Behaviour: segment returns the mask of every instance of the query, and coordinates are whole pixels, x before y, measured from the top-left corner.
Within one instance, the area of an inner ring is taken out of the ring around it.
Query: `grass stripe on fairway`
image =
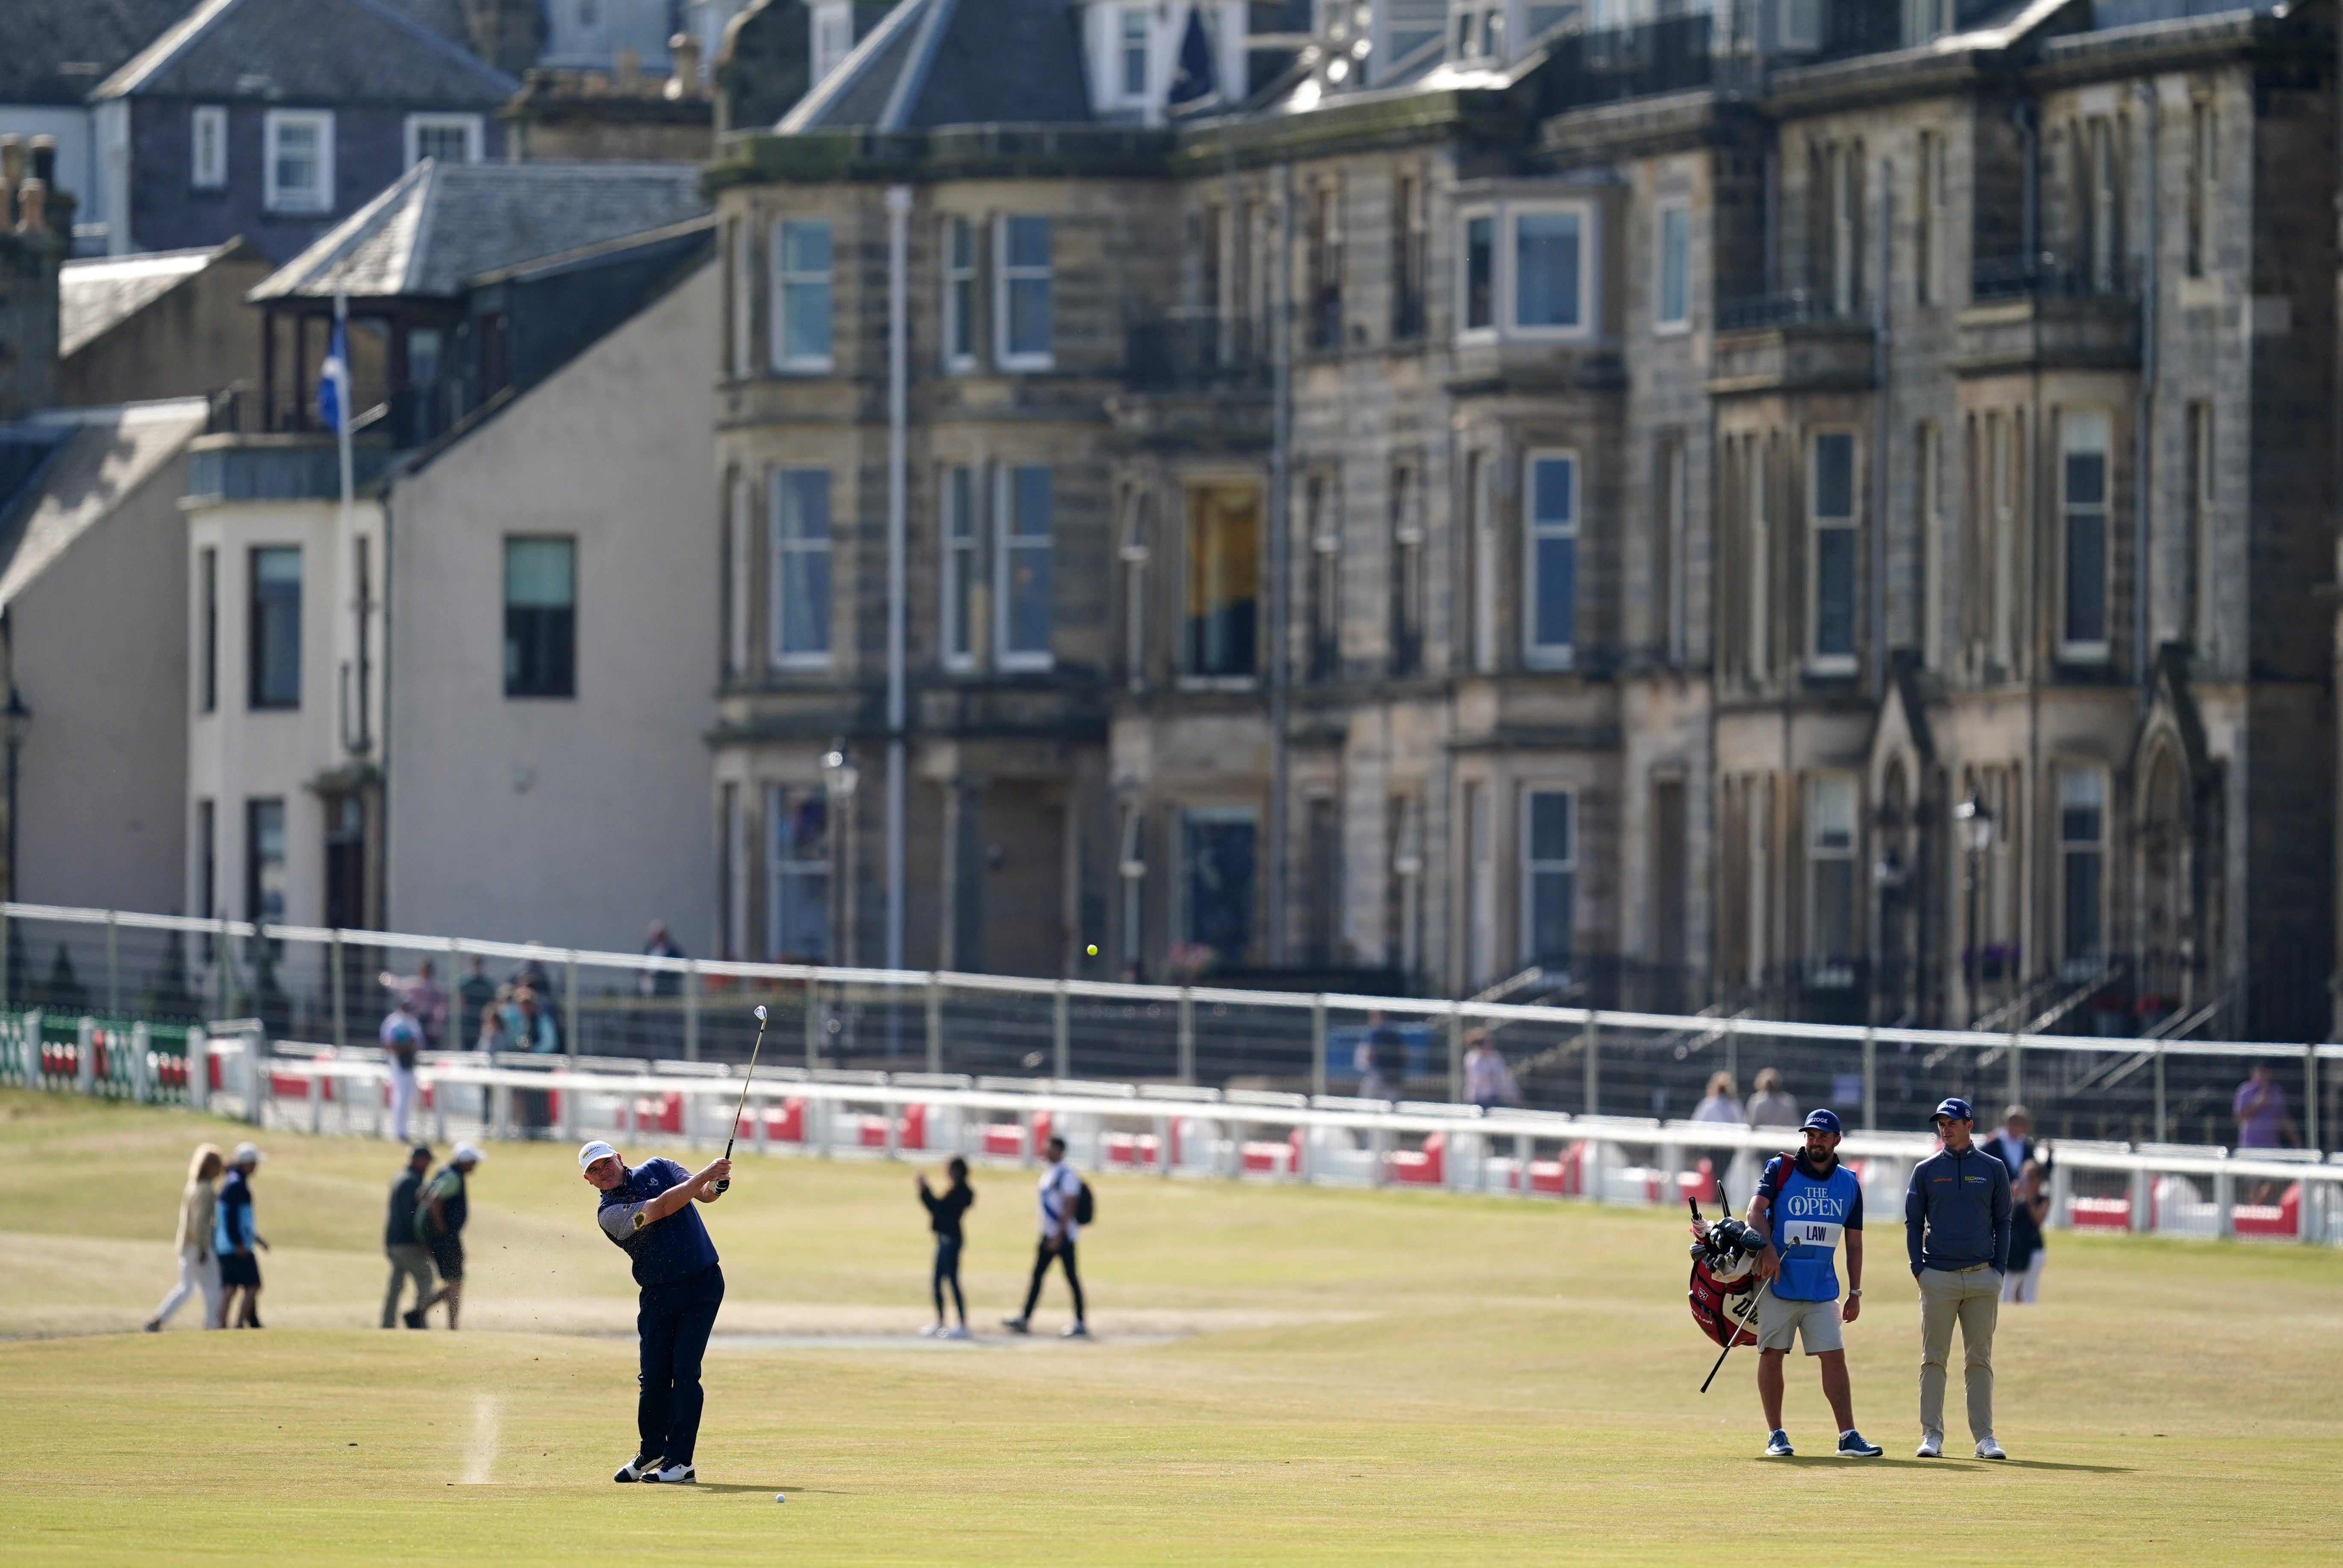
[[[565,1147],[495,1145],[475,1178],[466,1333],[379,1332],[383,1200],[400,1159],[394,1146],[269,1134],[256,1189],[266,1254],[262,1333],[133,1332],[169,1282],[168,1235],[188,1148],[238,1130],[184,1115],[0,1094],[0,1152],[12,1171],[0,1372],[17,1401],[15,1487],[0,1513],[0,1563],[413,1563],[416,1560],[878,1563],[1706,1563],[1764,1539],[1848,1563],[2020,1548],[2030,1563],[2328,1563],[2332,1478],[2343,1471],[2343,1252],[2053,1235],[2043,1305],[2002,1312],[1998,1430],[2015,1462],[1913,1461],[1916,1321],[1896,1228],[1874,1230],[1865,1315],[1847,1331],[1860,1424],[1889,1454],[1867,1465],[1825,1459],[1833,1438],[1810,1362],[1794,1360],[1788,1420],[1801,1459],[1766,1463],[1745,1350],[1704,1398],[1694,1392],[1712,1358],[1684,1312],[1682,1221],[1674,1212],[1101,1177],[1102,1215],[1081,1246],[1098,1343],[1011,1342],[990,1326],[1017,1304],[1032,1250],[1031,1173],[980,1170],[966,1275],[979,1343],[941,1354],[908,1337],[927,1318],[925,1227],[903,1165],[744,1160],[731,1194],[707,1213],[729,1276],[695,1490],[612,1486],[608,1473],[632,1452],[632,1287]],[[1063,1285],[1052,1276],[1036,1332],[1063,1322]]]

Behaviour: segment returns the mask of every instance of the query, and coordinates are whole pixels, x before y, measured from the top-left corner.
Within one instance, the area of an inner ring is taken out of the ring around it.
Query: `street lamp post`
[[[821,759],[826,794],[836,819],[831,825],[835,858],[840,867],[839,961],[850,968],[856,961],[855,920],[856,917],[853,805],[860,772],[848,759],[840,740]]]
[[[1968,851],[1967,872],[1966,880],[1967,947],[1965,964],[1967,1008],[1972,1020],[1978,1015],[1977,996],[1981,971],[1979,944],[1981,859],[1992,844],[1995,818],[1974,786],[1966,799],[1954,809],[1955,824]]]

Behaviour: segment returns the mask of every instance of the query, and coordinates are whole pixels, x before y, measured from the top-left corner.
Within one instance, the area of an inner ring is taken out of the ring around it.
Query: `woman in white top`
[[[1696,1121],[1742,1125],[1745,1115],[1732,1074],[1719,1070],[1708,1081],[1705,1096],[1695,1108],[1691,1119]],[[1732,1148],[1717,1147],[1704,1151],[1710,1166],[1711,1197],[1723,1185],[1736,1151]]]
[[[183,1191],[176,1243],[179,1264],[179,1281],[145,1326],[146,1332],[158,1333],[187,1298],[199,1289],[205,1302],[204,1327],[217,1327],[222,1287],[219,1262],[214,1249],[216,1192],[213,1184],[225,1170],[225,1156],[215,1145],[200,1144],[191,1158],[188,1180]]]

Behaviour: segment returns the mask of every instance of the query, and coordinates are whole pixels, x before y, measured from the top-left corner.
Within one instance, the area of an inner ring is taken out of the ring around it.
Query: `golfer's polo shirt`
[[[636,1282],[646,1289],[679,1282],[716,1265],[719,1259],[692,1201],[663,1220],[647,1220],[643,1211],[652,1199],[690,1180],[692,1173],[679,1163],[666,1159],[653,1159],[626,1171],[626,1179],[618,1187],[602,1193],[597,1220],[606,1235],[629,1256]]]

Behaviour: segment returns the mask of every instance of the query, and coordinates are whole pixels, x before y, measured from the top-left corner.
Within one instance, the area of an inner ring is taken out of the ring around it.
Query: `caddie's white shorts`
[[[1838,1302],[1835,1301],[1810,1302],[1784,1300],[1768,1291],[1760,1304],[1758,1346],[1761,1351],[1777,1350],[1786,1352],[1792,1348],[1794,1335],[1803,1339],[1805,1353],[1810,1356],[1845,1349]]]

